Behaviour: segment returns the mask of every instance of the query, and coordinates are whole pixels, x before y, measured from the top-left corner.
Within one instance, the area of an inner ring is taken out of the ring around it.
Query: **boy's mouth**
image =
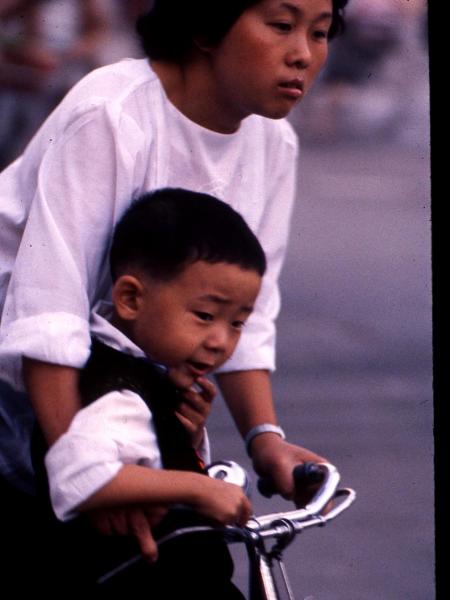
[[[194,373],[197,377],[200,376],[204,375],[209,372],[214,368],[214,365],[209,364],[198,361],[191,361],[193,360],[187,361],[187,362],[190,368]]]

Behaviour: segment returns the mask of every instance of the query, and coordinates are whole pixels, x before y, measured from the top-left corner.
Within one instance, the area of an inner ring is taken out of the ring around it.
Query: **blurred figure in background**
[[[129,0],[125,2],[124,0],[100,0],[107,8],[109,23],[105,41],[99,49],[98,57],[102,65],[110,64],[124,58],[141,58],[144,56],[138,39],[135,33],[135,26],[138,17],[149,9],[152,0]]]
[[[415,92],[411,87],[417,79],[417,69],[411,81],[408,75],[408,59],[412,46],[421,46],[421,51],[426,52],[426,43],[423,35],[426,30],[427,16],[425,0],[352,0],[347,9],[346,34],[337,40],[320,81],[321,91],[304,103],[296,116],[295,121],[304,138],[313,142],[322,140],[369,139],[373,137],[390,137],[398,135],[400,127],[409,127],[404,121],[410,116],[407,107]]]
[[[8,0],[0,9],[0,111],[2,115],[0,130],[0,170],[20,153],[37,128],[74,83],[90,70],[102,64],[101,53],[110,25],[107,9],[109,2],[102,0]]]

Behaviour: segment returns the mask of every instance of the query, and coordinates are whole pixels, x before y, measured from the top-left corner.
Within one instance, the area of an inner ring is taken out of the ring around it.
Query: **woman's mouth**
[[[284,95],[296,100],[300,98],[304,95],[304,82],[300,79],[296,78],[291,80],[282,82],[277,86],[282,91],[283,95]]]

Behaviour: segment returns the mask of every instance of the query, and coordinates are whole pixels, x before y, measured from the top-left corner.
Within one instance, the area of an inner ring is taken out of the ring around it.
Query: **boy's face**
[[[262,0],[244,11],[219,44],[211,50],[212,61],[224,113],[228,110],[236,112],[236,117],[243,118],[253,113],[272,118],[284,118],[305,95],[323,66],[327,56],[328,44],[327,35],[332,22],[332,0]]]
[[[178,276],[167,282],[156,281],[147,277],[142,278],[143,289],[138,310],[132,328],[133,341],[151,358],[169,367],[169,377],[178,388],[189,388],[198,378],[215,369],[225,362],[235,349],[245,322],[252,311],[261,283],[261,277],[256,271],[243,269],[239,266],[221,262],[213,264],[203,261],[196,261],[185,268]]]

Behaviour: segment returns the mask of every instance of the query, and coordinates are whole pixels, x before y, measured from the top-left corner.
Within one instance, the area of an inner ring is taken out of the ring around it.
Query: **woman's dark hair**
[[[176,188],[164,188],[144,195],[134,202],[117,224],[114,233],[110,255],[111,274],[114,280],[129,269],[138,268],[157,280],[167,281],[178,275],[190,263],[201,260],[211,263],[223,262],[240,266],[241,268],[255,271],[262,276],[266,268],[265,254],[259,242],[241,215],[227,204],[207,194]]]
[[[194,39],[199,37],[211,45],[218,44],[244,11],[262,0],[154,0],[150,11],[140,17],[137,22],[137,29],[145,53],[152,59],[179,62],[185,59],[193,48]],[[332,0],[333,19],[329,34],[329,40],[342,32],[344,28],[344,8],[349,0]]]

